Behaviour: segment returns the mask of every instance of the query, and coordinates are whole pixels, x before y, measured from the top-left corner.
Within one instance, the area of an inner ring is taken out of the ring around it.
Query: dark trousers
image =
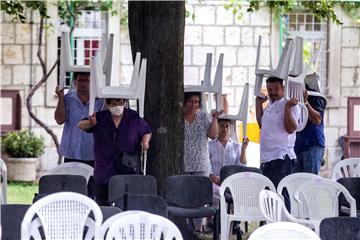
[[[110,206],[108,197],[109,193],[109,184],[104,184],[96,183],[95,181],[95,188],[94,195],[96,203],[100,206]]]
[[[269,162],[263,163],[262,162],[261,167],[260,167],[262,171],[264,176],[268,177],[273,183],[276,189],[281,179],[293,173],[294,166],[295,162],[295,159],[290,159],[288,155],[287,156],[286,154],[285,159],[276,159]],[[285,203],[286,208],[290,211],[290,201],[289,196],[286,190],[282,193],[284,197]]]

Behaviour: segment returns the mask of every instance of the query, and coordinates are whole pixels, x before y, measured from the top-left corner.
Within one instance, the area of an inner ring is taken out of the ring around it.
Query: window
[[[304,61],[306,62],[310,61],[311,56],[321,47],[319,58],[318,67],[317,72],[319,75],[320,80],[319,85],[322,93],[327,93],[328,89],[327,73],[328,37],[328,26],[327,22],[316,19],[313,14],[304,12],[289,13],[284,19],[285,32],[289,37],[294,38],[297,36],[304,38]]]

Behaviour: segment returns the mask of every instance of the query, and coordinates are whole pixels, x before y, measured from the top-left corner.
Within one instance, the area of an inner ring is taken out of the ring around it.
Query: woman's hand
[[[210,174],[209,177],[213,183],[214,183],[219,186],[221,185],[220,177],[213,174]]]
[[[96,113],[95,111],[91,117],[90,115],[89,122],[90,126],[95,126],[97,123],[96,117]]]
[[[143,151],[145,151],[149,149],[149,142],[151,138],[151,134],[145,134],[142,139],[142,140],[140,144],[142,148]]]
[[[247,148],[249,142],[249,138],[248,137],[244,137],[246,138],[243,138],[242,145],[241,147],[243,151],[244,150]]]

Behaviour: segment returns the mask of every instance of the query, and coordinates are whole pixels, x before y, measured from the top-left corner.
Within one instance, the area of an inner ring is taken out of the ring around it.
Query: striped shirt
[[[218,139],[216,139],[209,141],[208,146],[209,144],[209,151],[212,173],[218,177],[220,173],[220,169],[224,166],[233,165],[244,165],[240,163],[241,147],[241,143],[236,142],[230,138],[226,144],[224,149],[224,147]]]

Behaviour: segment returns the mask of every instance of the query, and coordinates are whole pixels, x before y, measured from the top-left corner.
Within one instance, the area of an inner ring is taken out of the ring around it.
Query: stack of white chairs
[[[7,168],[5,163],[0,157],[0,194],[1,192],[0,204],[7,204]]]
[[[339,161],[333,166],[332,170],[331,177],[333,181],[337,181],[339,178],[346,177],[359,177],[360,175],[360,158],[348,158]]]
[[[102,67],[100,54],[97,54],[97,56],[92,58],[91,64],[90,85],[89,113],[89,115],[92,115],[94,111],[95,101],[96,98],[112,98],[133,99],[138,101],[138,112],[141,118],[144,114],[145,87],[146,81],[146,59],[141,59],[141,54],[137,52],[134,66],[133,73],[131,78],[131,82],[129,86],[124,85],[122,86],[106,86],[105,76],[109,82],[117,82],[111,79],[119,77],[111,74],[113,66],[112,62],[113,56],[113,36],[111,33],[106,53],[104,60],[104,64]]]
[[[74,63],[72,51],[70,47],[70,43],[69,32],[68,30],[61,32],[61,38],[60,59],[60,68],[59,75],[60,73],[59,82],[59,90],[63,89],[65,84],[66,72],[85,72],[90,73],[90,66],[88,65],[75,65]]]
[[[267,219],[262,215],[259,204],[259,193],[263,190],[267,188],[274,192],[276,191],[275,187],[270,179],[260,174],[251,172],[240,172],[228,177],[222,182],[220,190],[220,202],[221,224],[221,240],[229,239],[231,231],[231,224],[235,221],[263,221]],[[227,211],[227,205],[225,197],[225,193],[228,188],[230,192],[233,200],[233,209],[229,214]]]
[[[30,206],[23,219],[21,226],[21,239],[24,240],[33,238],[34,239],[44,239],[43,238],[51,240],[60,239],[65,239],[72,240],[83,239],[84,231],[87,228],[91,228],[90,232],[98,233],[103,219],[103,216],[100,207],[91,199],[81,194],[70,192],[60,192],[52,194],[40,199]],[[87,224],[92,216],[93,220],[89,222],[93,224]],[[43,236],[39,230],[39,228],[42,228]]]
[[[223,62],[224,54],[220,54],[219,60],[217,66],[213,83],[212,84],[211,77],[211,71],[212,53],[207,53],[206,63],[205,68],[204,79],[201,85],[184,85],[184,92],[199,92],[203,93],[202,99],[202,111],[209,114],[209,109],[211,112],[212,106],[211,93],[215,93],[216,105],[216,111],[220,112],[222,109],[222,89],[223,67]],[[209,93],[209,98],[207,103],[204,95],[204,93]]]
[[[55,175],[59,175],[63,174],[70,175],[79,175],[84,176],[88,182],[90,178],[93,174],[94,170],[94,168],[86,164],[78,162],[67,162],[69,163],[64,163],[57,166],[52,169],[48,172],[48,174]]]
[[[115,215],[105,221],[102,226],[97,236],[101,239],[111,240],[114,239],[133,239],[142,240],[151,239],[158,240],[163,239],[168,240],[173,239],[178,240],[182,240],[183,238],[180,231],[175,224],[166,218],[161,216],[142,211],[127,211]]]
[[[316,233],[309,229],[299,224],[290,222],[277,222],[275,223],[268,224],[257,229],[250,235],[249,240],[305,240],[320,240]]]

